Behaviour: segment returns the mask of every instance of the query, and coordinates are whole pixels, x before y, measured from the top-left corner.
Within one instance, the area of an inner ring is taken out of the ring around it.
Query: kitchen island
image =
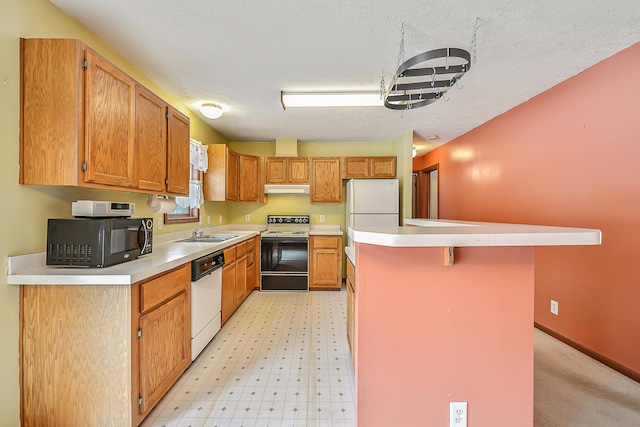
[[[355,355],[358,426],[374,427],[387,426],[450,425],[450,402],[467,402],[467,424],[475,427],[514,426],[533,426],[533,344],[534,246],[598,245],[602,242],[600,230],[525,225],[431,220],[405,220],[406,227],[349,229],[348,233],[355,243],[355,249],[347,251],[347,256],[355,261]]]

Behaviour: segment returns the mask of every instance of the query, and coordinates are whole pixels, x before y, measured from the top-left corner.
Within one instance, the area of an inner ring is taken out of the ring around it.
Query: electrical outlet
[[[467,427],[467,420],[468,416],[467,409],[467,402],[450,402],[450,427]]]
[[[550,310],[552,314],[557,315],[559,314],[559,305],[557,301],[553,300],[551,300],[550,305]]]
[[[250,220],[250,216],[251,215],[247,214],[245,216],[245,222],[249,222]]]
[[[222,223],[223,219],[223,215],[221,213],[219,216],[219,223]]]
[[[160,216],[157,221],[157,228],[158,230],[162,230],[163,224],[163,218],[164,217]]]
[[[207,215],[207,224],[210,224],[211,223],[211,219],[210,215]]]
[[[325,221],[325,217],[324,215],[320,215],[320,222],[324,222]]]

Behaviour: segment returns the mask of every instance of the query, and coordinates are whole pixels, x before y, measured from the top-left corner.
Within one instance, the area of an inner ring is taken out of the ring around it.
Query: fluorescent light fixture
[[[298,107],[350,107],[373,106],[383,106],[384,102],[379,92],[285,92],[281,91],[281,101],[284,109]]]
[[[216,119],[222,116],[223,112],[221,107],[219,105],[212,103],[204,103],[200,108],[201,114],[207,118],[212,119]]]

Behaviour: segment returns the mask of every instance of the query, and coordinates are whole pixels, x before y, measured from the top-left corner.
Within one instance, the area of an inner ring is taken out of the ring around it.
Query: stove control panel
[[[306,225],[310,224],[310,215],[267,215],[267,224],[293,224]]]

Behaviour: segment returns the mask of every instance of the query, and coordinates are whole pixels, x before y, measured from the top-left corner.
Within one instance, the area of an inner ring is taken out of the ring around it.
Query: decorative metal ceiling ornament
[[[471,68],[471,56],[467,50],[456,48],[442,48],[421,53],[411,58],[400,65],[384,95],[384,105],[388,108],[396,110],[409,110],[431,104],[439,99],[465,75]]]

